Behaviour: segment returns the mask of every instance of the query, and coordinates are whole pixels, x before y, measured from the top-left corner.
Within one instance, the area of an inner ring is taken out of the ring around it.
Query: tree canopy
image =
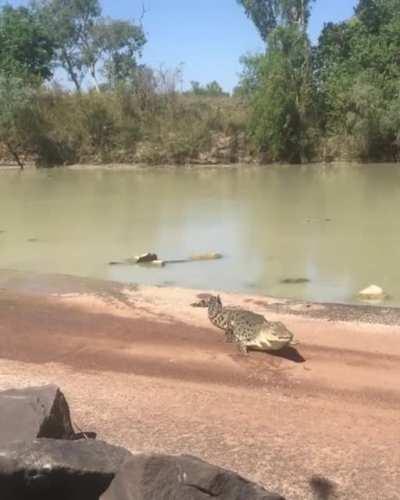
[[[54,54],[54,47],[52,41],[40,19],[30,10],[24,7],[14,8],[8,5],[0,9],[0,71],[7,75],[12,76],[35,78],[42,80],[49,79],[52,75],[52,62]]]
[[[112,82],[126,78],[136,66],[137,59],[146,41],[142,27],[131,21],[109,19],[102,17],[102,12],[99,0],[33,0],[32,5],[34,10],[43,21],[52,35],[56,50],[56,61],[66,72],[78,91],[80,91],[86,75],[90,75],[96,88],[99,88],[98,74],[99,66],[103,69],[102,73]]]
[[[324,26],[317,45],[311,48],[306,29],[313,1],[281,0],[238,0],[266,42],[265,54],[243,58],[244,70],[238,92],[247,98],[252,112],[249,131],[261,151],[265,151],[269,159],[296,161],[322,155],[329,158],[342,157],[346,154],[363,160],[384,157],[396,157],[400,141],[399,119],[397,113],[400,107],[398,88],[400,83],[400,0],[359,0],[352,18],[340,23],[329,23]]]
[[[266,53],[261,56],[244,59],[245,67],[242,83],[244,94],[248,96],[253,111],[250,123],[250,133],[261,151],[265,153],[270,160],[284,160],[292,162],[299,162],[311,157],[312,150],[310,129],[315,126],[313,122],[314,114],[314,87],[312,77],[311,48],[306,29],[310,13],[311,0],[238,0],[244,7],[246,13],[254,22],[261,35],[266,42]]]
[[[237,0],[239,4],[243,6],[248,17],[252,20],[264,41],[267,42],[270,35],[278,26],[285,26],[297,24],[304,30],[307,26],[311,10],[311,3],[315,0]]]

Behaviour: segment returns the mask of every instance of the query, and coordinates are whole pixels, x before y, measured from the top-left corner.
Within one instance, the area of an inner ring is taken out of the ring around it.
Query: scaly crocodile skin
[[[263,350],[278,350],[288,345],[293,344],[293,334],[280,322],[271,322],[266,320],[264,316],[241,308],[231,307],[223,307],[220,297],[211,296],[208,302],[208,317],[213,325],[225,331],[227,341],[235,341],[242,352],[246,353],[248,348]]]

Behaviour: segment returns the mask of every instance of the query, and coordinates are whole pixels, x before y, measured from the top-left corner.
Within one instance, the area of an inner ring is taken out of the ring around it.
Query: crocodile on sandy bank
[[[212,296],[196,305],[204,307],[208,307],[208,316],[212,324],[220,329],[224,330],[227,342],[235,342],[241,352],[247,354],[248,349],[268,351],[276,351],[290,345],[294,345],[294,335],[286,327],[283,323],[267,321],[263,315],[255,313],[251,311],[236,307],[223,307],[221,300],[219,296]]]

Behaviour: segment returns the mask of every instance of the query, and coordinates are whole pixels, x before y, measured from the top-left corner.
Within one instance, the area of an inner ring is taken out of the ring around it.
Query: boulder
[[[75,434],[72,426],[68,404],[63,394],[56,385],[47,385],[40,387],[33,387],[22,389],[13,389],[0,392],[0,446],[13,441],[28,441],[38,438],[73,439]]]
[[[14,442],[0,447],[0,500],[98,500],[101,494],[105,492],[118,470],[132,455],[125,449],[107,444],[101,441],[73,441],[41,439],[30,442]]]
[[[386,295],[383,289],[380,287],[376,285],[371,285],[364,289],[359,292],[359,296],[363,299],[368,300],[380,300],[384,299]]]
[[[249,482],[233,472],[217,467],[191,456],[143,455],[136,455],[124,465],[118,473],[108,489],[99,499],[104,500],[206,500],[212,498],[223,500],[285,500],[280,496],[267,491],[259,485]]]

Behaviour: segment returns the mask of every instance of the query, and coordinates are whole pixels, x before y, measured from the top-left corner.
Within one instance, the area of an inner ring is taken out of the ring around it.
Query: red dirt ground
[[[0,292],[0,388],[51,383],[59,384],[70,402],[74,419],[84,429],[97,431],[100,437],[135,450],[194,454],[219,465],[231,468],[289,498],[400,499],[400,330],[399,326],[335,321],[298,315],[266,313],[261,302],[238,296],[224,296],[230,303],[243,304],[274,319],[283,320],[299,339],[299,346],[277,355],[251,352],[246,358],[238,354],[233,345],[224,343],[223,334],[208,323],[205,310],[189,307],[196,298],[194,291],[171,289],[140,289],[130,294],[126,302],[104,296],[73,294],[58,297],[23,294],[4,290]]]

